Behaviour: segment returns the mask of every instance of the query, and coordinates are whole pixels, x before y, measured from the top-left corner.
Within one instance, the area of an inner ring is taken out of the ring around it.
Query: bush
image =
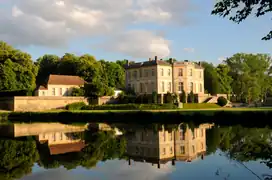
[[[164,102],[167,103],[173,103],[173,98],[171,93],[169,92],[168,91],[164,98]]]
[[[155,90],[152,94],[152,103],[157,104],[158,102],[158,95],[156,91]]]
[[[222,107],[226,105],[228,101],[227,100],[225,97],[221,96],[222,97],[218,97],[217,102],[218,105]]]
[[[76,102],[74,103],[73,103],[66,105],[65,109],[70,110],[80,110],[85,106],[87,105],[83,102]]]
[[[183,89],[182,92],[180,100],[182,103],[186,103],[186,97],[187,99],[185,91]]]
[[[85,94],[84,89],[82,88],[73,88],[71,94],[71,96],[84,96]]]
[[[194,103],[195,96],[193,92],[192,91],[188,94],[188,98],[187,102],[190,103]]]
[[[216,104],[210,103],[184,103],[183,105],[183,109],[203,109],[216,108],[220,108],[220,106]]]
[[[107,104],[105,105],[92,105],[84,106],[80,109],[85,110],[150,110],[167,109],[175,109],[178,107],[172,104]]]

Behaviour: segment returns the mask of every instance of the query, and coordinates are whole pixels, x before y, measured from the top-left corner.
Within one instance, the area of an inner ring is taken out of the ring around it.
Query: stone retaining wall
[[[76,102],[83,102],[88,103],[87,99],[84,97],[57,97],[51,96],[53,97],[39,96],[14,96],[16,97],[0,98],[0,109],[14,111],[42,111],[46,110],[59,109],[63,108],[68,104]]]

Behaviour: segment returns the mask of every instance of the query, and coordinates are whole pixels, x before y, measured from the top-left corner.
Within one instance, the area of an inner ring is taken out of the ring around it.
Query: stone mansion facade
[[[193,92],[195,94],[204,94],[204,69],[200,63],[196,63],[187,61],[179,62],[174,62],[170,57],[170,63],[162,60],[158,60],[156,55],[153,61],[150,57],[148,61],[137,63],[129,63],[129,61],[125,67],[126,71],[126,88],[131,88],[138,94],[151,94],[155,91],[159,94],[166,94],[167,92],[180,94],[183,90],[187,93]]]

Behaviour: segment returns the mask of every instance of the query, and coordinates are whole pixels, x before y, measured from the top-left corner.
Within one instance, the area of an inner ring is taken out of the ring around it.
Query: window
[[[143,83],[140,83],[140,92],[142,93],[144,88],[143,87]]]
[[[164,83],[165,82],[161,82],[161,88],[162,92],[165,92]]]
[[[43,137],[44,140],[46,138],[46,134],[44,132]]]
[[[146,70],[148,69],[144,70],[144,73],[145,77],[148,77],[148,70]]]
[[[203,150],[204,149],[204,145],[202,141],[201,143],[201,149]]]
[[[180,68],[179,67],[178,76],[183,76],[183,70],[184,69]]]
[[[137,79],[137,73],[136,69],[133,73],[133,78],[136,79]]]
[[[193,153],[195,153],[195,146],[193,144],[192,149]]]
[[[168,82],[168,91],[171,92],[171,82]]]
[[[161,68],[161,76],[164,76],[164,70],[165,69]]]
[[[189,83],[189,90],[192,91],[193,91],[193,82]]]
[[[162,153],[164,156],[166,153],[166,149],[164,147]]]
[[[148,90],[148,83],[146,81],[145,86],[145,91],[147,94]]]
[[[140,74],[139,72],[141,78],[142,76],[142,69],[140,69]]]
[[[132,88],[131,87],[131,84],[128,84],[128,89]]]
[[[199,78],[202,78],[202,73],[203,72],[199,71]]]
[[[189,75],[192,76],[193,76],[193,70],[191,68],[189,71]]]
[[[170,147],[170,154],[173,154],[173,149],[174,148]]]
[[[172,132],[170,132],[169,135],[169,141],[172,141]]]
[[[185,134],[183,130],[180,130],[180,140],[185,140]]]
[[[53,141],[56,141],[56,134],[54,132],[52,135]]]
[[[60,140],[64,139],[63,138],[63,133],[60,133]]]
[[[183,91],[184,87],[183,86],[183,82],[179,82],[178,85],[178,91]]]
[[[171,69],[168,69],[168,76],[171,76]]]
[[[131,77],[131,72],[128,72],[128,78],[130,81]]]
[[[45,91],[42,91],[42,96],[45,96]]]
[[[62,88],[60,88],[59,93],[62,97]]]
[[[202,92],[202,84],[199,84],[199,92]]]
[[[141,135],[141,141],[144,141],[144,132],[142,132]]]
[[[135,87],[133,83],[132,86],[132,90],[135,91]]]
[[[69,90],[70,89],[66,88],[66,93],[67,97],[69,94]]]
[[[180,154],[185,154],[185,147],[184,146],[180,146]]]
[[[52,88],[52,95],[55,96],[55,88]]]
[[[156,70],[152,69],[152,76],[155,76],[155,71]]]

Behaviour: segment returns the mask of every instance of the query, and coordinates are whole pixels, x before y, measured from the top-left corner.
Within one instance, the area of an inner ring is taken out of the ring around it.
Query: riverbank
[[[169,110],[150,110],[146,111],[132,110],[113,110],[109,111],[105,110],[85,111],[59,111],[37,112],[1,112],[0,115],[2,122],[23,122],[27,123],[36,122],[60,122],[64,123],[81,122],[85,123],[88,122],[103,122],[114,123],[118,122],[127,123],[178,123],[183,122],[206,123],[215,123],[221,125],[240,124],[244,126],[253,126],[264,127],[268,125],[272,126],[272,108],[220,108],[218,109],[203,109]]]

